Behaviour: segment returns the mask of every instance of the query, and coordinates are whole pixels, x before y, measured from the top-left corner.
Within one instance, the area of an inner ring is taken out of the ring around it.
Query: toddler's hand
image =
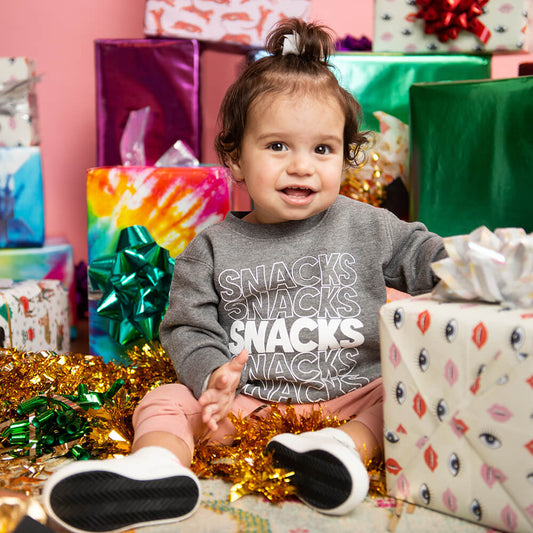
[[[227,416],[230,411],[241,376],[242,371],[248,358],[248,351],[242,350],[236,357],[213,372],[209,380],[207,390],[199,397],[199,402],[203,409],[202,419],[211,431],[216,431],[218,427],[218,422]]]

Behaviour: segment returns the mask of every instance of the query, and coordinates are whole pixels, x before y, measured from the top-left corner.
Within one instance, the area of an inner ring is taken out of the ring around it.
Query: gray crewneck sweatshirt
[[[446,256],[442,239],[417,222],[409,223],[399,220],[389,211],[340,196],[330,208],[308,219],[268,225],[254,225],[241,220],[244,214],[229,213],[225,220],[202,231],[176,259],[168,309],[161,324],[160,335],[162,344],[172,360],[180,380],[199,398],[206,380],[212,372],[245,348],[250,355],[240,382],[240,392],[268,401],[302,403],[330,400],[367,384],[380,375],[378,312],[386,300],[386,285],[415,295],[429,291],[436,282],[429,264]]]

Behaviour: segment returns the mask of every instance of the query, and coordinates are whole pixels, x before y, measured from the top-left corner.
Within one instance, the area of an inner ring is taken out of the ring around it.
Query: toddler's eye
[[[452,453],[449,458],[448,464],[450,472],[454,477],[458,475],[460,468],[460,462],[458,456],[454,453]]]
[[[329,146],[325,145],[319,145],[315,148],[315,152],[321,155],[326,155],[330,153],[331,153],[331,149]]]
[[[488,447],[493,449],[497,449],[501,447],[502,443],[501,442],[497,437],[490,433],[486,432],[479,434],[479,438],[483,444],[484,444]]]
[[[270,149],[274,151],[282,151],[286,149],[285,145],[283,143],[279,142],[276,142],[269,145]]]

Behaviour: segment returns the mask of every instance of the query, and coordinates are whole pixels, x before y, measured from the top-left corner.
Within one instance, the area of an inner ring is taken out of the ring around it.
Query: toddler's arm
[[[212,373],[208,383],[207,390],[199,397],[199,402],[203,409],[203,421],[211,431],[216,431],[218,427],[218,422],[227,416],[230,411],[241,376],[242,371],[248,358],[248,352],[244,349],[235,357],[217,369]]]

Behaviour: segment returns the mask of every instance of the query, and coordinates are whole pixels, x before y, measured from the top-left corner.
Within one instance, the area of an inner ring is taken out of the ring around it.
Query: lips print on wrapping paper
[[[533,531],[533,441],[531,431],[531,417],[533,413],[533,316],[531,310],[509,309],[498,304],[439,302],[426,295],[384,305],[380,313],[382,368],[386,398],[384,409],[385,431],[394,430],[401,424],[405,432],[395,432],[396,439],[385,439],[387,488],[391,495],[492,528],[508,531]],[[401,329],[393,323],[399,307],[404,318]],[[419,317],[424,311],[426,328],[420,329]],[[454,335],[448,334],[453,320]],[[390,360],[392,344],[396,355]],[[401,396],[394,394],[400,384]]]

